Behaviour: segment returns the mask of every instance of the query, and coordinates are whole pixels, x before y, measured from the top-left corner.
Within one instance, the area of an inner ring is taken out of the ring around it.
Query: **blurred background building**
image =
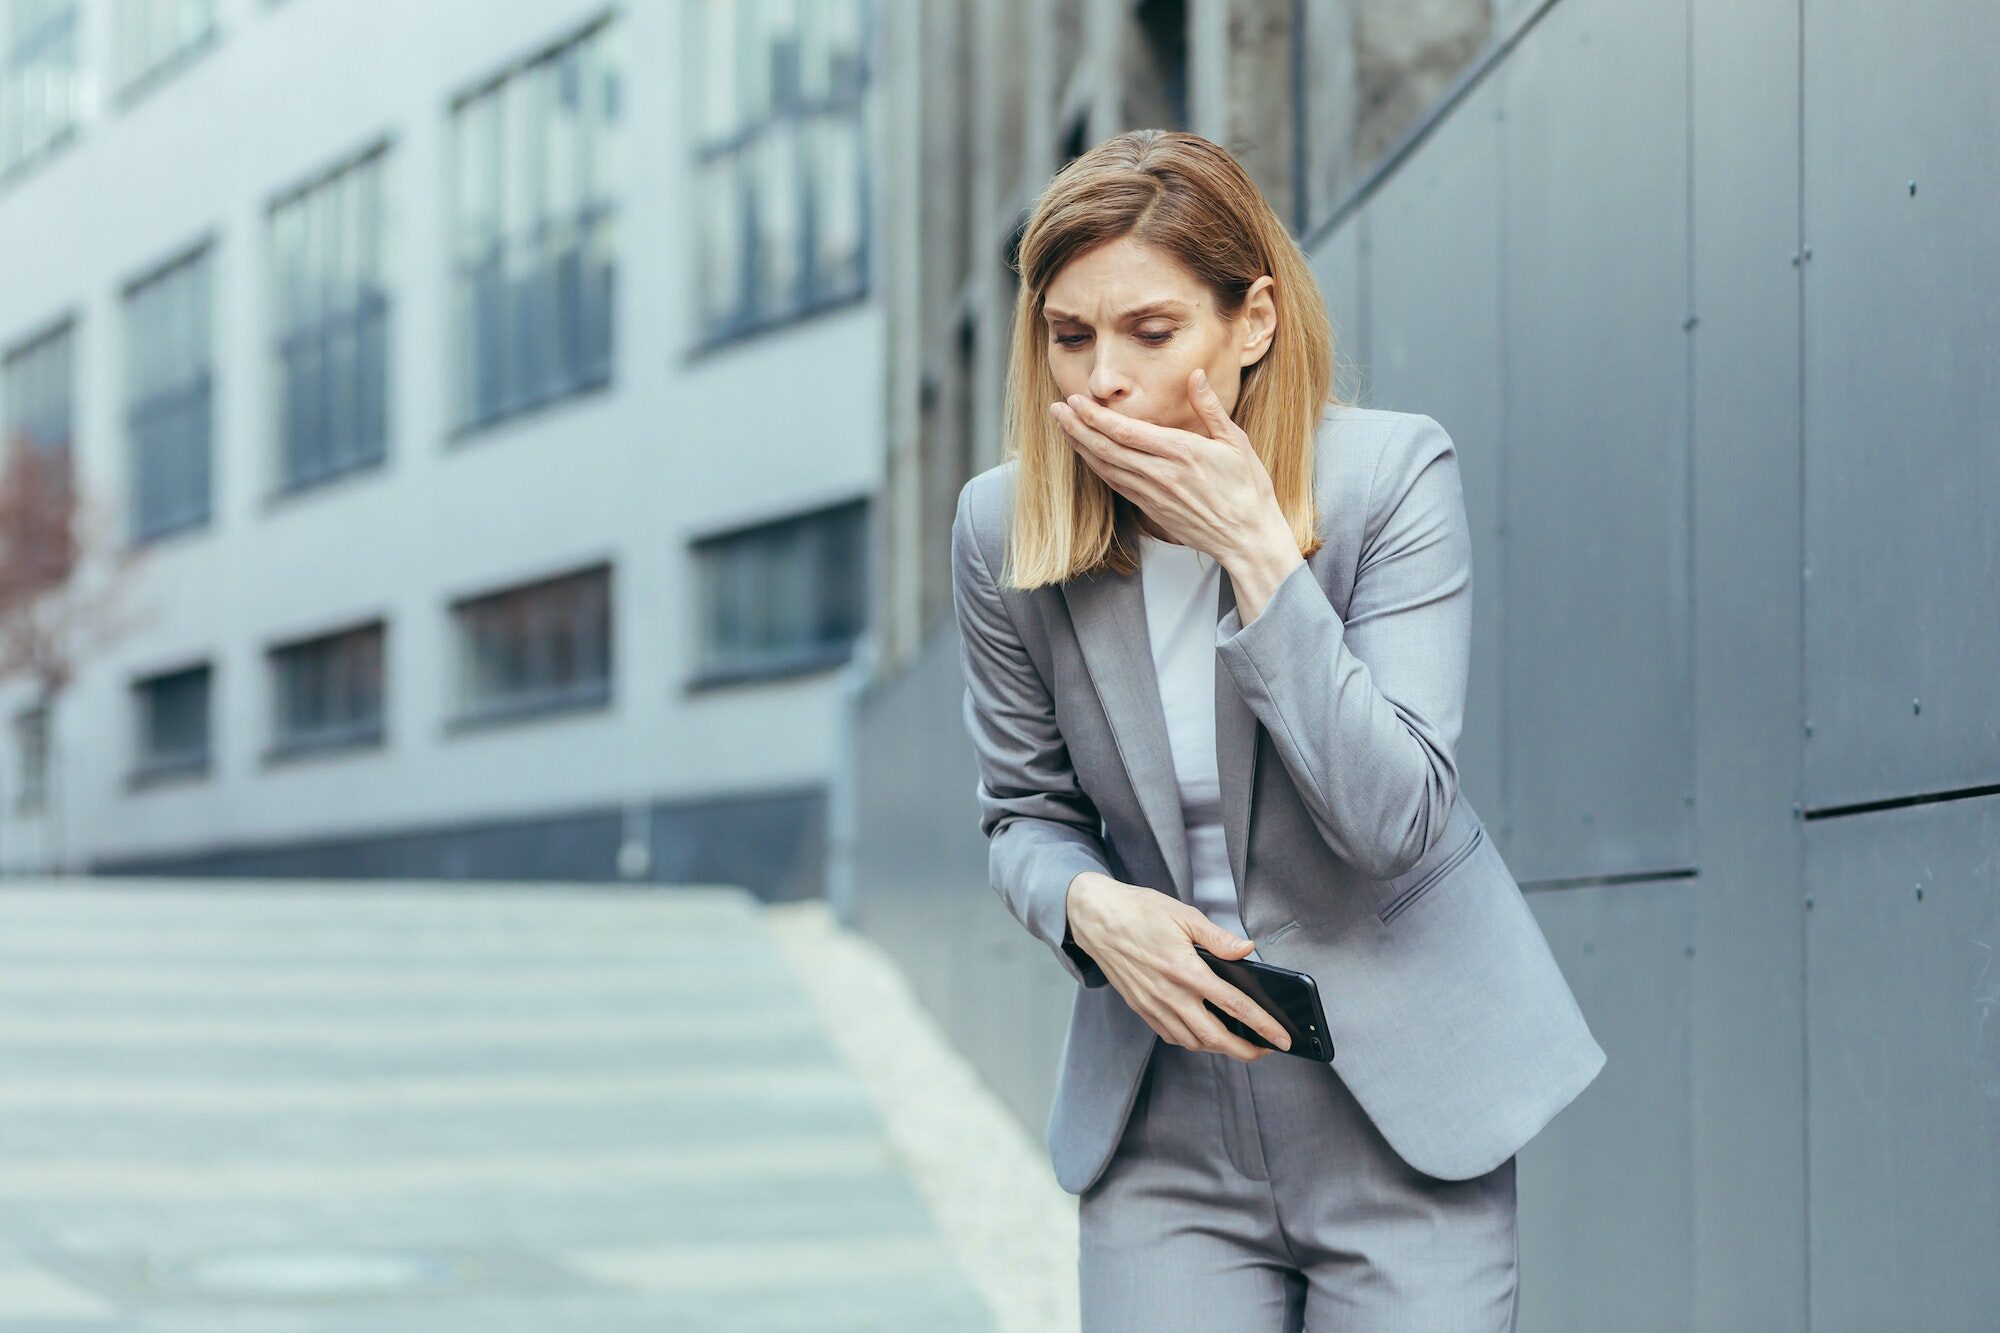
[[[5,0],[0,5],[0,406],[8,434],[71,453],[79,486],[114,512],[108,546],[143,550],[129,598],[148,621],[87,662],[54,702],[29,681],[9,684],[0,863],[12,868],[196,874],[481,876],[732,881],[774,898],[820,893],[826,780],[837,734],[839,675],[863,626],[866,515],[882,479],[884,312],[870,274],[874,45],[863,0],[777,5],[201,0]]]
[[[1435,416],[1457,441],[1474,535],[1476,635],[1460,767],[1611,1058],[1602,1077],[1522,1153],[1524,1329],[1986,1329],[2000,1300],[1993,1204],[2000,1190],[2000,697],[1995,693],[1999,364],[1993,6],[1608,0],[885,0],[391,5],[370,0],[0,0],[0,415],[9,436],[73,454],[83,489],[113,499],[150,622],[89,659],[52,704],[20,680],[1,688],[0,865],[20,869],[735,880],[770,898],[822,894],[903,962],[915,989],[1027,1125],[1043,1124],[1073,985],[989,890],[950,599],[947,528],[963,481],[996,462],[1014,236],[1051,172],[1130,126],[1185,126],[1235,151],[1297,231],[1334,313],[1343,398]]]

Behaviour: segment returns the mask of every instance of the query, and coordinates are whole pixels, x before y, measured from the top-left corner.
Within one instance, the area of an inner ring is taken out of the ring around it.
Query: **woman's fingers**
[[[1184,443],[1173,439],[1178,432],[1100,405],[1078,394],[1056,405],[1068,413],[1067,421],[1078,424],[1110,448],[1118,447],[1162,458],[1176,459],[1185,457]]]
[[[1233,1032],[1203,1003],[1207,1000],[1281,1047],[1287,1042],[1283,1028],[1245,993],[1223,980],[1194,954],[1184,926],[1173,918],[1179,904],[1160,895],[1136,895],[1127,905],[1135,914],[1092,941],[1092,951],[1113,987],[1159,1038],[1186,1049],[1223,1054],[1247,1063],[1271,1052]]]
[[[1225,1027],[1198,1002],[1193,1010],[1178,1010],[1170,1005],[1138,1011],[1151,1029],[1164,1040],[1188,1050],[1223,1054],[1247,1063],[1273,1052],[1237,1036]]]
[[[1088,466],[1113,487],[1136,501],[1150,479],[1143,473],[1118,461],[1132,457],[1118,443],[1086,422],[1067,404],[1054,404],[1052,410],[1059,425]]]
[[[1202,997],[1213,1001],[1218,1007],[1281,1048],[1289,1046],[1289,1036],[1278,1021],[1246,994],[1210,971],[1210,980],[1197,982]]]
[[[1263,1053],[1263,1049],[1230,1031],[1209,1011],[1197,1001],[1196,1008],[1198,1015],[1193,1021],[1199,1024],[1200,1035],[1203,1044],[1199,1049],[1226,1055],[1241,1061],[1248,1061]]]
[[[1220,989],[1216,990],[1190,974],[1168,972],[1176,987],[1163,1006],[1188,1033],[1189,1040],[1181,1043],[1190,1049],[1227,1055],[1242,1061],[1254,1060],[1268,1051],[1231,1031],[1203,1001],[1213,997],[1221,1009],[1249,1021],[1236,1007],[1244,1005],[1255,1008],[1246,995],[1225,984],[1197,960],[1194,965],[1209,976]]]
[[[1165,1040],[1188,1049],[1199,1049],[1199,1037],[1192,1031],[1179,1013],[1169,1006],[1163,1006],[1157,1011],[1158,1018],[1154,1025],[1156,1030]]]
[[[1158,448],[1134,442],[1135,429],[1142,424],[1110,410],[1091,407],[1096,415],[1088,419],[1067,402],[1051,405],[1059,426],[1074,443],[1090,465],[1123,489],[1130,484],[1149,485],[1157,481],[1156,468],[1180,461],[1177,456],[1162,453]]]
[[[1105,968],[1107,977],[1127,1003],[1160,1038],[1172,1044],[1190,1049],[1198,1049],[1198,1039],[1190,1030],[1177,1009],[1164,995],[1157,995],[1144,984],[1147,976],[1113,964]]]

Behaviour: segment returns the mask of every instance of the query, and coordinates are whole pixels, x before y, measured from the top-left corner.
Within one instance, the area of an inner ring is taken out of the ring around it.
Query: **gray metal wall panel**
[[[1043,945],[1025,932],[989,884],[986,843],[977,828],[976,766],[960,712],[964,686],[955,627],[929,638],[906,671],[872,688],[858,719],[857,764],[868,779],[860,785],[857,818],[855,926],[883,945],[903,969],[915,994],[938,1018],[947,1035],[1024,1123],[1039,1133],[1045,1123],[1074,984]]]
[[[1009,979],[1003,954],[992,946],[980,924],[966,919],[956,933],[940,941],[940,950],[951,963],[949,998],[942,1012],[948,1037],[961,1048],[980,1051],[976,1064],[1004,1099],[1012,1089],[1015,1061],[1006,1030],[982,1020],[993,1013],[997,1001],[1013,1006],[1007,995]]]
[[[1006,909],[989,885],[985,842],[978,832],[975,797],[977,770],[959,710],[964,690],[956,633],[931,637],[904,673],[871,689],[857,724],[857,765],[867,777],[857,794],[855,864],[857,925],[882,943],[908,974],[914,991],[934,1005],[954,991],[948,942],[966,932],[973,912],[986,909],[1006,917]]]
[[[1598,1079],[1518,1154],[1520,1327],[1537,1333],[1680,1332],[1693,1327],[1692,1089],[1687,1011],[1692,967],[1693,891],[1683,879],[1537,892],[1528,899],[1608,1059]]]
[[[1335,340],[1335,393],[1344,401],[1365,401],[1367,396],[1366,366],[1369,355],[1367,268],[1365,263],[1366,225],[1355,225],[1342,228],[1307,255],[1319,280]]]
[[[2000,1317],[2000,1053],[2000,797],[1914,806],[1810,823],[1805,841],[1812,908],[1807,914],[1812,1322],[1814,1330],[1986,1330]]]
[[[1687,300],[1686,1],[1605,0],[1553,8],[1502,67],[1506,474],[1505,663],[1509,861],[1527,879],[1658,872],[1692,865],[1693,750],[1689,648],[1687,370],[1681,327]]]
[[[1464,791],[1498,832],[1508,809],[1502,779],[1501,637],[1504,617],[1503,545],[1499,526],[1503,461],[1500,451],[1499,134],[1497,85],[1488,80],[1432,136],[1420,158],[1387,182],[1367,206],[1372,361],[1366,366],[1370,405],[1430,414],[1451,434],[1458,453],[1473,546],[1473,642],[1464,727],[1457,750]]]
[[[980,1064],[989,1081],[1024,1124],[1038,1124],[1045,1118],[1049,1105],[1040,1092],[1044,1084],[1052,1086],[1053,1070],[1063,1031],[1057,1029],[1055,1045],[1046,1045],[1048,1033],[1040,1021],[1041,1009],[1029,999],[1055,983],[1070,991],[1075,987],[1045,947],[1009,918],[1012,935],[1004,939],[985,939],[968,962],[981,974],[983,997],[978,1007],[960,1006],[953,1013],[959,1030],[965,1037],[965,1049],[982,1049]]]
[[[2000,525],[1994,517],[2000,469],[2000,266],[1992,262],[2000,192],[1994,145],[2000,142],[2000,5],[1939,2],[1891,6],[1835,0],[1805,6],[1804,106],[1805,348],[1807,614],[1808,800],[1814,807],[1991,783],[2000,778]]]
[[[1798,377],[1798,274],[1788,259],[1798,240],[1797,0],[1696,0],[1693,28],[1699,89],[1692,106],[1695,237],[1694,418],[1697,803],[1700,869],[1692,1014],[1701,1150],[1694,1163],[1697,1286],[1693,1328],[1802,1333],[1806,1326],[1802,840],[1791,810],[1801,777]]]

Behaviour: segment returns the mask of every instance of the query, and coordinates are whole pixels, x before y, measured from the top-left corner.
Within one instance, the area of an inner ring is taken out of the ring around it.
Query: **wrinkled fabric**
[[[1399,1159],[1327,1065],[1276,1054],[1246,1064],[1222,1055],[1189,1050],[1157,1039],[1130,1116],[1105,1172],[1079,1198],[1081,1333],[1170,1333],[1199,1330],[1261,1333],[1514,1333],[1518,1293],[1516,1158],[1465,1181],[1426,1177]]]

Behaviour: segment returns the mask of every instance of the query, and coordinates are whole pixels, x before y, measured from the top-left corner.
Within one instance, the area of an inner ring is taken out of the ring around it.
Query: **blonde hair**
[[[1016,268],[1022,279],[1015,306],[1003,415],[1003,459],[1019,460],[1004,583],[1025,590],[1107,568],[1126,575],[1138,568],[1137,507],[1098,477],[1065,440],[1046,407],[1061,397],[1049,366],[1042,308],[1048,286],[1068,262],[1091,247],[1127,236],[1165,251],[1212,293],[1222,318],[1238,318],[1251,285],[1263,274],[1272,276],[1277,319],[1274,339],[1260,360],[1245,369],[1232,418],[1243,428],[1271,477],[1278,502],[1305,556],[1321,547],[1313,477],[1316,428],[1334,398],[1332,334],[1324,302],[1303,253],[1252,179],[1226,150],[1204,137],[1180,131],[1141,128],[1106,139],[1059,171],[1042,192],[1020,238]]]

